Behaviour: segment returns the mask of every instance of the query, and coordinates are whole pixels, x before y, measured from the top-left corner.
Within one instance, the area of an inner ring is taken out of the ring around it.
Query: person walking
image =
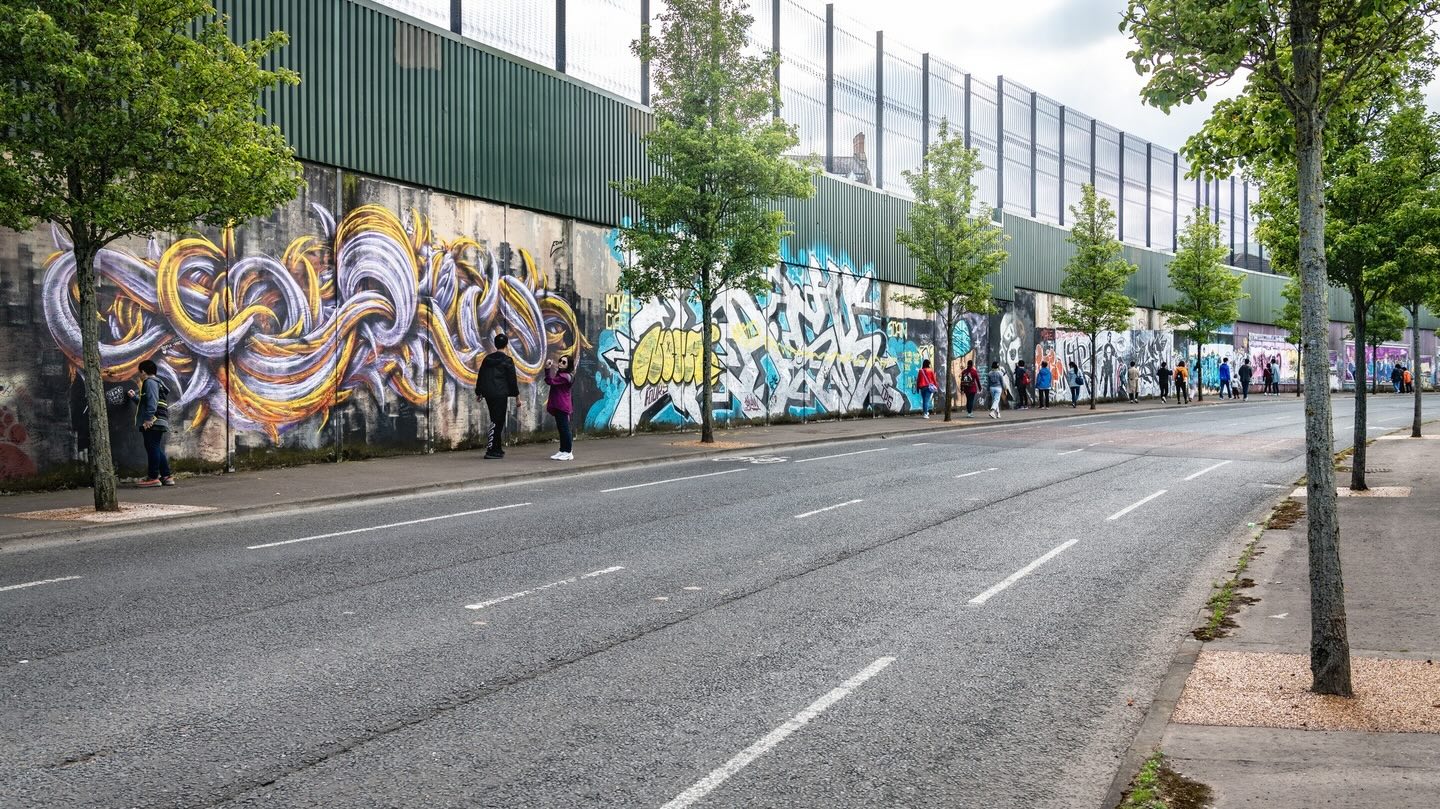
[[[1402,366],[1403,374],[1403,392],[1408,393],[1414,393],[1413,380],[1413,376],[1410,369],[1407,367]]]
[[[1395,365],[1390,374],[1390,380],[1397,395],[1403,391],[1404,372],[1404,367],[1398,364]]]
[[[1238,373],[1242,401],[1248,401],[1248,393],[1253,377],[1254,370],[1247,356],[1243,361]]]
[[[1272,394],[1278,397],[1280,394],[1280,365],[1277,358],[1272,358],[1268,364],[1271,374]]]
[[[1131,360],[1126,373],[1126,387],[1129,403],[1139,403],[1139,385],[1141,377],[1141,373],[1135,361]]]
[[[1014,373],[1014,381],[1016,393],[1016,410],[1029,409],[1030,401],[1029,393],[1030,375],[1024,361],[1020,359],[1017,363]]]
[[[1069,379],[1071,394],[1072,409],[1077,408],[1081,389],[1085,386],[1085,378],[1083,373],[1079,368],[1076,362],[1070,361],[1067,374]]]
[[[1166,363],[1162,361],[1159,366],[1156,372],[1161,404],[1166,403],[1168,398],[1171,380],[1173,373]]]
[[[1188,387],[1189,373],[1184,361],[1177,361],[1174,369],[1175,395],[1177,405],[1190,403],[1190,396]]]
[[[990,395],[990,418],[995,419],[1000,419],[1000,412],[1004,390],[1004,375],[997,360],[991,364],[987,379]]]
[[[1051,395],[1053,383],[1053,373],[1047,361],[1042,361],[1041,366],[1037,373],[1036,384],[1040,409],[1049,409],[1051,402]]]
[[[566,461],[573,460],[573,436],[571,424],[571,417],[573,410],[571,390],[573,385],[572,361],[569,355],[561,357],[558,362],[546,359],[544,380],[549,387],[547,402],[547,411],[555,420],[559,434],[560,448],[558,452],[551,456],[552,460]]]
[[[967,418],[973,418],[975,405],[980,393],[981,381],[979,372],[973,361],[967,361],[966,367],[961,373],[961,387],[966,399],[965,405]]]
[[[165,442],[168,432],[168,388],[157,377],[158,368],[155,361],[146,359],[138,364],[139,388],[127,391],[128,398],[138,403],[136,423],[142,437],[147,458],[147,477],[138,482],[139,487],[149,488],[175,485],[165,450]]]
[[[476,394],[479,399],[483,400],[488,410],[490,422],[485,459],[502,459],[505,455],[503,447],[503,433],[508,414],[508,400],[512,397],[516,398],[517,413],[520,407],[518,382],[514,361],[506,351],[509,341],[505,333],[495,334],[493,341],[495,350],[487,354],[482,361],[477,373]]]
[[[925,358],[916,378],[916,390],[920,394],[923,419],[929,419],[933,400],[938,388],[936,376],[932,368],[931,360]]]
[[[1227,398],[1227,393],[1231,399],[1235,397],[1231,383],[1231,369],[1228,362],[1228,358],[1223,358],[1218,370],[1218,397],[1221,399]]]
[[[1271,367],[1268,363],[1264,363],[1262,369],[1262,395],[1269,396],[1271,391],[1272,379]]]

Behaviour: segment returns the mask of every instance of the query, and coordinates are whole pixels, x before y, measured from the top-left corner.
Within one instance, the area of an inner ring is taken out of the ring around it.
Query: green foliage
[[[1187,218],[1179,237],[1179,248],[1168,269],[1170,282],[1180,299],[1164,308],[1172,325],[1194,342],[1203,342],[1222,327],[1239,319],[1238,302],[1248,296],[1242,290],[1242,277],[1230,271],[1223,263],[1228,251],[1222,243],[1219,225],[1209,220],[1208,209],[1200,208]]]
[[[779,198],[807,198],[814,193],[812,170],[783,157],[799,143],[793,128],[771,114],[775,95],[773,58],[747,56],[746,31],[751,21],[743,0],[674,0],[660,17],[661,31],[657,38],[649,29],[634,46],[636,54],[651,61],[655,86],[653,101],[656,127],[644,137],[647,155],[657,170],[648,178],[632,177],[614,185],[640,208],[641,219],[620,229],[620,244],[635,257],[621,272],[620,287],[641,298],[676,295],[709,304],[724,290],[741,288],[753,294],[765,291],[766,271],[778,261],[785,216],[773,206]]]
[[[909,229],[898,232],[895,239],[916,259],[918,294],[895,294],[894,300],[945,317],[947,357],[954,359],[949,335],[953,333],[955,322],[962,312],[985,313],[992,311],[990,276],[999,271],[1008,256],[1002,245],[1009,239],[990,217],[977,213],[976,187],[972,179],[982,166],[977,151],[965,148],[963,139],[951,136],[947,121],[942,120],[936,141],[927,152],[922,171],[903,173],[916,199],[909,215]],[[945,401],[949,409],[948,373],[946,377]]]
[[[1290,276],[1282,290],[1284,301],[1280,309],[1276,311],[1274,317],[1277,328],[1285,329],[1287,333],[1287,342],[1297,346],[1301,345],[1301,312],[1300,308],[1301,294],[1298,277]]]
[[[278,127],[263,123],[260,92],[299,80],[289,71],[263,69],[261,60],[287,40],[282,32],[243,45],[232,42],[207,0],[132,0],[122,3],[77,4],[72,0],[0,0],[0,120],[0,225],[23,230],[42,220],[56,223],[76,241],[98,247],[123,236],[189,228],[197,221],[216,226],[267,213],[297,194],[301,184],[300,168]]]
[[[1134,306],[1134,301],[1123,292],[1138,266],[1124,260],[1122,246],[1115,234],[1116,216],[1108,200],[1098,197],[1092,185],[1084,185],[1080,203],[1071,207],[1073,226],[1068,240],[1077,248],[1066,267],[1066,275],[1061,284],[1061,292],[1070,299],[1070,303],[1055,307],[1054,318],[1061,325],[1093,336],[1101,331],[1120,330],[1128,327]]]
[[[1370,312],[1366,324],[1365,344],[1373,348],[1388,343],[1398,342],[1402,340],[1408,321],[1405,311],[1397,304],[1387,300],[1376,303]],[[1350,331],[1350,339],[1357,339],[1353,327]]]

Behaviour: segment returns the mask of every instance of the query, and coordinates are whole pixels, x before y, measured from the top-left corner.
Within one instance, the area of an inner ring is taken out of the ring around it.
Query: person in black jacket
[[[1248,392],[1253,379],[1254,370],[1247,356],[1239,370],[1239,377],[1242,394],[1242,401],[1248,401]]]
[[[476,395],[485,402],[489,412],[490,424],[485,459],[499,459],[504,457],[503,442],[503,432],[508,413],[508,398],[517,397],[517,412],[519,408],[519,388],[514,361],[506,352],[508,337],[502,333],[494,336],[495,350],[487,354],[482,361],[477,374]]]

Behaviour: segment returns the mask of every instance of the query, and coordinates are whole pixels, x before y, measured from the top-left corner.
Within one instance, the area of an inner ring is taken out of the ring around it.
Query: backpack
[[[1024,369],[1018,371],[1016,378],[1017,384],[1024,386],[1029,384],[1030,380],[1028,372]]]

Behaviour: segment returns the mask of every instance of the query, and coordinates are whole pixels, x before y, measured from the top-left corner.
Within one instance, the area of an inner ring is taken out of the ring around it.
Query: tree
[[[1170,319],[1196,345],[1196,374],[1201,364],[1201,350],[1204,342],[1221,327],[1232,324],[1239,319],[1238,301],[1249,296],[1242,291],[1242,278],[1228,270],[1223,263],[1229,250],[1222,244],[1219,225],[1211,221],[1206,208],[1197,208],[1193,215],[1187,217],[1185,226],[1179,236],[1179,247],[1168,268],[1169,279],[1179,298],[1175,303],[1163,307]],[[1203,395],[1197,377],[1197,399],[1203,399]]]
[[[1298,261],[1302,292],[1302,326],[1306,377],[1325,379],[1327,326],[1323,160],[1325,120],[1337,103],[1358,89],[1383,90],[1401,74],[1406,63],[1429,46],[1428,22],[1440,5],[1436,0],[1375,0],[1359,4],[1344,0],[1291,0],[1287,2],[1209,2],[1205,0],[1130,0],[1121,25],[1138,44],[1130,55],[1139,73],[1150,75],[1142,94],[1145,100],[1164,109],[1203,98],[1208,88],[1247,71],[1245,92],[1232,104],[1220,103],[1210,119],[1211,128],[1230,131],[1209,157],[1186,150],[1193,164],[1203,168],[1233,167],[1236,162],[1293,161],[1297,169]],[[1311,685],[1318,694],[1353,695],[1339,553],[1339,526],[1335,499],[1329,387],[1311,384],[1305,391],[1307,444],[1307,532],[1311,589]],[[1263,116],[1248,118],[1248,135],[1240,134],[1244,112]]]
[[[1000,269],[1008,255],[1002,246],[1008,238],[989,216],[977,214],[976,187],[972,179],[981,166],[978,151],[965,148],[963,139],[950,137],[948,121],[942,120],[936,142],[927,150],[921,172],[903,172],[915,198],[909,216],[909,229],[897,232],[897,239],[916,261],[918,294],[896,294],[893,299],[940,317],[944,325],[945,360],[941,374],[944,379],[944,421],[951,421],[952,403],[949,368],[954,357],[953,344],[955,326],[963,313],[990,313],[992,286],[986,279]]]
[[[799,142],[794,129],[771,112],[778,95],[774,69],[776,55],[748,57],[747,31],[751,23],[744,0],[671,0],[660,18],[661,30],[657,38],[648,26],[631,49],[652,66],[655,90],[652,100],[656,127],[643,138],[654,172],[649,178],[632,177],[613,185],[640,208],[640,220],[620,229],[620,245],[635,257],[621,272],[619,287],[641,298],[675,296],[698,303],[701,316],[701,359],[695,374],[701,387],[702,443],[714,442],[711,393],[714,379],[714,306],[720,295],[735,288],[757,295],[765,290],[767,270],[778,263],[785,216],[773,206],[779,198],[807,198],[814,193],[813,169],[783,157]]]
[[[1098,332],[1125,329],[1129,323],[1135,302],[1124,293],[1125,286],[1139,267],[1123,259],[1123,247],[1115,234],[1116,216],[1108,200],[1098,197],[1093,186],[1083,185],[1080,203],[1071,207],[1073,225],[1068,239],[1075,247],[1075,253],[1067,264],[1065,277],[1061,283],[1061,293],[1070,299],[1070,303],[1055,307],[1053,317],[1058,324],[1088,334],[1090,347],[1090,410],[1096,408],[1096,352]]]
[[[1349,335],[1356,342],[1357,388],[1361,387],[1358,382],[1360,364],[1367,364],[1368,370],[1377,368],[1376,357],[1378,349],[1382,344],[1398,342],[1403,338],[1406,321],[1405,312],[1399,305],[1387,300],[1375,303],[1368,316],[1366,335],[1362,341],[1352,326]],[[1380,381],[1378,372],[1372,372],[1370,394],[1378,393]],[[1365,357],[1365,351],[1368,347],[1369,357]],[[1390,380],[1386,378],[1385,383],[1389,384]]]
[[[1413,382],[1412,438],[1422,438],[1422,381],[1420,375],[1420,310],[1424,305],[1433,312],[1440,311],[1440,198],[1440,193],[1432,193],[1424,202],[1411,205],[1401,213],[1410,224],[1410,237],[1402,250],[1396,268],[1400,277],[1393,291],[1392,300],[1409,312],[1411,325],[1411,369]]]
[[[77,4],[71,0],[0,0],[0,121],[0,225],[19,230],[50,221],[68,237],[75,262],[82,341],[81,356],[69,358],[82,368],[89,420],[95,508],[102,511],[119,510],[102,377],[133,373],[133,367],[102,368],[94,260],[101,249],[120,238],[192,227],[196,223],[219,226],[266,213],[298,194],[301,170],[278,127],[264,123],[258,95],[274,86],[298,81],[290,71],[262,69],[261,61],[287,41],[282,32],[242,45],[231,41],[207,0],[129,0],[123,3]]]
[[[1297,278],[1291,275],[1282,290],[1284,301],[1281,308],[1274,313],[1276,327],[1286,330],[1286,340],[1296,347],[1298,356],[1302,358],[1297,368],[1297,380],[1296,395],[1298,399],[1302,394],[1302,384],[1303,378],[1300,374],[1300,368],[1303,364],[1303,341],[1301,335],[1301,313],[1300,306],[1301,290]]]

